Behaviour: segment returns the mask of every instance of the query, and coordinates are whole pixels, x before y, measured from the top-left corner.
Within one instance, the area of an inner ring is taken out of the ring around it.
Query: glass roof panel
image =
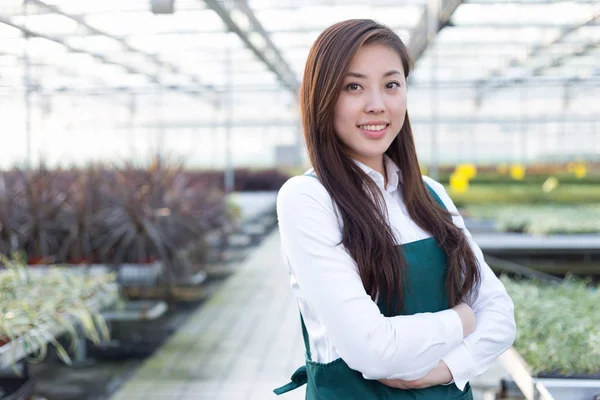
[[[89,36],[76,36],[65,39],[65,43],[71,47],[78,50],[84,50],[96,53],[113,52],[118,52],[123,50],[123,45],[118,41],[107,36],[95,35],[91,35]]]
[[[5,38],[15,38],[22,37],[23,35],[22,31],[19,29],[12,26],[1,23],[0,24],[0,40],[4,39]],[[2,48],[3,47],[0,47],[0,52]]]
[[[500,28],[491,26],[487,27],[459,27],[448,27],[444,29],[438,34],[437,39],[441,45],[452,43],[456,43],[460,44],[462,42],[475,43],[479,42],[483,45],[498,42],[512,41],[526,44],[547,43],[557,38],[560,33],[560,28],[540,28],[532,26],[528,27],[524,26],[521,28]]]
[[[135,10],[140,11],[149,9],[150,6],[148,1],[142,0],[114,0],[92,1],[70,0],[46,0],[47,4],[53,5],[66,12],[75,14],[96,13],[100,13],[112,11],[126,11]]]
[[[186,10],[188,11],[164,15],[156,15],[148,11],[132,13],[115,12],[90,15],[86,17],[86,22],[96,28],[118,36],[131,35],[139,36],[142,35],[181,32],[225,32],[225,26],[218,15],[210,10]]]
[[[23,37],[13,37],[15,38],[4,39],[0,39],[0,52],[4,54],[10,54],[23,55],[26,41]]]
[[[19,25],[21,25],[35,32],[55,36],[53,35],[73,34],[78,27],[79,24],[75,21],[62,15],[54,14],[46,14],[42,15],[15,16],[11,18],[11,21]]]
[[[521,4],[513,2],[508,3],[484,4],[462,4],[455,12],[452,17],[452,21],[456,24],[461,25],[516,25],[530,26],[538,24],[548,26],[566,24],[575,24],[580,23],[591,17],[597,11],[597,7],[592,4],[580,4],[565,1],[552,4],[547,3],[541,4]]]
[[[214,34],[191,35],[169,34],[162,35],[136,36],[129,38],[128,42],[131,46],[144,52],[157,53],[164,51],[192,51],[196,49],[220,49],[228,47],[235,49],[243,47],[243,43],[236,37],[223,35],[222,33],[212,33]]]
[[[48,7],[30,5],[27,18],[19,16],[23,0],[2,0],[0,17],[18,24],[25,23],[34,31],[51,36],[79,51],[67,51],[62,45],[40,38],[31,38],[28,45],[31,63],[30,78],[36,85],[32,103],[37,116],[41,107],[40,96],[61,97],[64,101],[51,101],[52,114],[60,116],[62,125],[77,126],[78,131],[104,129],[120,135],[128,123],[128,105],[133,92],[137,103],[136,120],[147,125],[137,127],[140,137],[154,137],[159,125],[175,137],[183,130],[213,132],[210,123],[223,125],[224,113],[215,113],[206,96],[196,95],[193,91],[206,92],[211,85],[219,91],[225,90],[228,81],[232,82],[234,124],[241,133],[253,130],[259,135],[271,128],[283,134],[273,136],[273,144],[281,137],[292,137],[298,126],[296,99],[236,34],[227,33],[222,19],[201,0],[176,0],[174,15],[153,15],[150,0],[42,0],[66,13],[82,17],[93,28],[126,41],[126,46],[104,35],[92,32],[71,19],[49,11]],[[453,138],[464,139],[461,132],[474,132],[484,126],[486,133],[495,132],[499,135],[521,131],[520,119],[538,116],[577,118],[580,108],[590,118],[598,118],[592,110],[599,92],[600,78],[600,25],[580,26],[600,12],[600,2],[560,0],[470,0],[460,4],[451,19],[452,23],[441,30],[430,47],[422,53],[411,76],[409,102],[416,129],[430,131],[432,93],[436,93],[439,127],[445,143],[456,143]],[[409,32],[416,27],[428,0],[325,0],[249,0],[250,6],[296,76],[300,80],[309,49],[321,31],[331,24],[347,18],[372,18],[390,26],[409,44]],[[2,98],[23,94],[25,68],[23,60],[25,42],[19,30],[0,23],[0,91]],[[24,104],[17,102],[11,117],[21,130]],[[563,93],[566,83],[571,87],[571,101],[565,106]],[[255,44],[262,40],[255,32],[248,32]],[[114,121],[105,121],[107,111],[114,115]],[[479,99],[477,86],[486,88]],[[429,140],[426,134],[419,136],[424,144]],[[164,84],[163,88],[152,81],[156,78]],[[257,153],[263,146],[242,154]],[[79,109],[64,105],[77,104]]]
[[[324,5],[284,9],[274,9],[256,12],[257,17],[266,30],[271,32],[293,30],[316,31],[317,35],[328,26],[345,19],[358,18],[372,18],[393,28],[406,28],[416,26],[422,13],[422,7],[414,6],[402,6],[388,7],[361,5],[348,5],[343,7]]]
[[[63,45],[41,37],[32,37],[26,40],[26,45],[28,53],[31,57],[40,57],[44,56],[51,57],[54,55],[64,53],[68,51]]]
[[[590,25],[584,26],[578,29],[567,36],[564,40],[565,43],[596,43],[600,42],[600,24],[595,25]]]

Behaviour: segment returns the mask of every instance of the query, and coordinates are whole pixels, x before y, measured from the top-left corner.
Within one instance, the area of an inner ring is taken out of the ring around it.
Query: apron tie
[[[291,382],[279,388],[274,389],[274,393],[278,395],[288,392],[302,386],[302,385],[306,384],[308,379],[307,375],[306,366],[302,366],[297,369],[294,373],[291,378]]]

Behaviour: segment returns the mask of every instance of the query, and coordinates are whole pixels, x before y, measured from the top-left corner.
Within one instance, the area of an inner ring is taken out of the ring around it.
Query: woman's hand
[[[412,389],[423,389],[425,388],[449,383],[453,378],[451,373],[444,361],[440,361],[436,367],[425,376],[416,380],[408,381],[397,379],[384,379],[378,381],[385,385],[394,388],[407,390]]]

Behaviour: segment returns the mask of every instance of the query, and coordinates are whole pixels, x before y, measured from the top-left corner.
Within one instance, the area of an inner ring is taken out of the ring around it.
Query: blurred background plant
[[[96,344],[109,340],[109,332],[100,311],[119,302],[119,297],[114,274],[90,275],[76,270],[56,267],[32,270],[26,266],[24,255],[15,254],[10,258],[1,255],[0,259],[6,268],[0,272],[0,354],[9,354],[13,365],[22,358],[32,362],[40,362],[46,357],[49,343],[55,347],[58,355],[65,363],[71,364],[69,353],[76,351],[80,329],[82,335]],[[64,348],[56,337],[64,333],[70,340],[69,352]]]

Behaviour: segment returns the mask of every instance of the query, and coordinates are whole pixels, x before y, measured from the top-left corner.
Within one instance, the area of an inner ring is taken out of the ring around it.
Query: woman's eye
[[[351,83],[346,86],[347,91],[348,90],[351,91],[355,91],[360,89],[360,85],[355,83]]]
[[[400,85],[398,82],[390,82],[386,84],[386,88],[391,89],[397,88],[401,86]]]

